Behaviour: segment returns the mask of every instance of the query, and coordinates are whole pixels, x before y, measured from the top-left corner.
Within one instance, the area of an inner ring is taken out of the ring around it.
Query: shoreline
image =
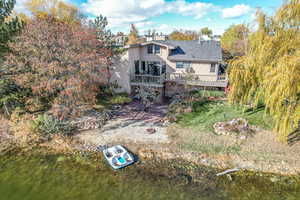
[[[269,163],[268,161],[260,160],[246,160],[238,155],[222,154],[215,155],[190,151],[184,151],[180,149],[172,142],[166,144],[162,143],[153,144],[155,143],[146,144],[139,142],[134,143],[130,142],[115,141],[107,144],[110,145],[122,144],[132,152],[138,156],[140,160],[147,162],[154,160],[168,161],[169,160],[181,160],[190,163],[199,167],[206,167],[215,169],[218,173],[229,169],[238,168],[242,171],[250,171],[255,173],[272,174],[287,176],[300,176],[300,166],[295,162],[293,166],[286,162],[278,161],[275,163]],[[0,135],[0,136],[0,153],[12,151],[15,149],[20,149],[25,151],[30,151],[35,148],[46,148],[49,153],[69,154],[73,152],[92,152],[98,144],[89,144],[73,136],[64,137],[58,136],[53,136],[52,140],[44,142],[34,145],[30,144],[18,146],[18,139],[11,135],[5,134]],[[1,137],[5,135],[5,137]]]

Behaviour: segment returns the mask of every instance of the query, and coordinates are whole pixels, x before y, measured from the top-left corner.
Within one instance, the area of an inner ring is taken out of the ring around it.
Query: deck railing
[[[165,74],[161,74],[160,76],[156,76],[147,74],[134,74],[132,75],[131,76],[131,81],[132,83],[136,83],[153,84],[163,84],[165,80]]]
[[[207,81],[227,81],[227,75],[223,74],[224,75],[200,75],[196,74],[182,73],[172,73],[167,75],[167,80],[172,81]]]

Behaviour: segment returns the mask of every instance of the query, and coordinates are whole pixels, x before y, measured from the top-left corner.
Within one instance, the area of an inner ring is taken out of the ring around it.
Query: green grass
[[[128,103],[129,103],[133,100],[129,97],[128,98],[128,94],[124,93],[119,93],[121,94],[102,94],[97,97],[98,100],[96,105],[94,105],[94,108],[98,110],[103,110],[109,108],[114,105],[120,105]]]
[[[226,97],[226,95],[224,91],[220,91],[206,90],[198,90],[193,92],[192,91],[193,96],[198,97],[211,97],[222,98]]]
[[[178,116],[178,123],[183,126],[195,128],[202,130],[208,131],[213,131],[213,124],[217,122],[227,121],[231,120],[235,118],[244,118],[249,121],[250,125],[254,125],[266,129],[272,129],[272,121],[270,117],[264,111],[263,107],[255,110],[245,111],[248,109],[244,106],[234,105],[230,105],[226,102],[208,101],[203,101],[199,102],[194,102],[193,107],[194,112],[190,113],[182,114]]]

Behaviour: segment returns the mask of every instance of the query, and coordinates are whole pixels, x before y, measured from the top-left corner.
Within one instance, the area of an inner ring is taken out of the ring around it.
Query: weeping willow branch
[[[231,84],[231,91],[229,97],[231,103],[251,104],[254,108],[261,103],[266,105],[267,112],[269,112],[274,119],[275,123],[275,129],[279,134],[281,140],[286,140],[288,134],[298,128],[298,122],[300,118],[300,0],[289,0],[280,8],[274,16],[268,17],[261,12],[257,13],[259,26],[258,30],[249,36],[249,44],[246,55],[231,62],[230,78]]]

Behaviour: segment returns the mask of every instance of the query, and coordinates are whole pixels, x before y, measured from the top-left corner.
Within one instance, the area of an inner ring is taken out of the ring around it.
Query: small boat
[[[134,163],[134,158],[132,154],[127,151],[124,147],[120,145],[117,145],[112,147],[106,148],[103,151],[103,153],[106,159],[113,169],[118,169],[123,168]]]

